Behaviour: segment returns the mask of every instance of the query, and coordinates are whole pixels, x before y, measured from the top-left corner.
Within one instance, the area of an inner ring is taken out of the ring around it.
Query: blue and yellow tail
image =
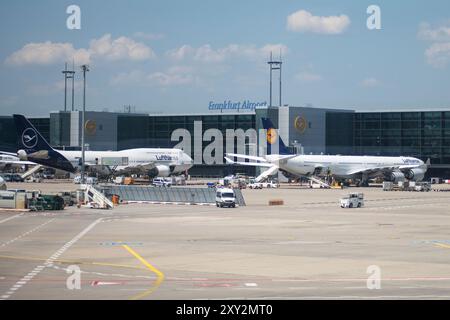
[[[287,155],[291,155],[293,154],[285,144],[279,135],[278,131],[274,126],[272,122],[269,118],[261,118],[263,126],[264,129],[267,130],[267,155],[274,154]],[[273,148],[273,146],[278,146],[278,150],[274,150],[277,148]]]

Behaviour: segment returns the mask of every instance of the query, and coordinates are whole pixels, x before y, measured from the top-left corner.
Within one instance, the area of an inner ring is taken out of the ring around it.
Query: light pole
[[[83,101],[82,122],[82,133],[81,137],[82,151],[81,175],[81,183],[84,184],[85,182],[85,118],[86,96],[86,74],[89,70],[89,66],[87,65],[82,65],[81,68],[83,72]]]
[[[72,79],[72,112],[74,108],[74,79],[75,71],[73,70],[71,71],[67,70],[67,63],[65,63],[65,70],[61,72],[64,74],[64,92],[65,90],[64,99],[64,111],[67,111],[67,81],[68,79]]]

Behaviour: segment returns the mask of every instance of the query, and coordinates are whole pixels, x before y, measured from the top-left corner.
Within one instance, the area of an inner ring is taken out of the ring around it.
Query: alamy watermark
[[[381,269],[379,266],[375,265],[371,265],[367,267],[366,273],[370,275],[367,279],[366,284],[368,289],[371,290],[377,290],[381,289]]]
[[[66,21],[66,25],[69,30],[80,30],[81,28],[81,8],[77,5],[71,5],[67,7],[66,12],[69,16]]]
[[[66,272],[71,275],[66,279],[66,288],[69,290],[80,290],[81,288],[81,270],[79,266],[75,265],[71,265],[67,267]]]

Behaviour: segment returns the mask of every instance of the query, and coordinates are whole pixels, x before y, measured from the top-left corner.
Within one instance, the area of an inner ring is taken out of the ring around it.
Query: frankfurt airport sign
[[[223,111],[224,110],[248,110],[252,111],[256,109],[256,107],[263,107],[267,106],[267,102],[266,101],[262,102],[254,102],[249,100],[237,101],[225,100],[225,101],[217,103],[213,101],[210,101],[209,104],[208,109],[216,111],[217,110]]]

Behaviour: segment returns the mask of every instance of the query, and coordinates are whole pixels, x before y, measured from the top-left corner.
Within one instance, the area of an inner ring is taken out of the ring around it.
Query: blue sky
[[[181,1],[60,1],[8,1],[0,3],[0,32],[2,43],[0,51],[0,106],[2,115],[20,112],[30,115],[47,115],[49,111],[61,109],[63,105],[63,75],[64,60],[89,63],[87,104],[90,110],[121,110],[123,105],[134,105],[137,111],[152,113],[205,112],[210,101],[243,100],[268,101],[268,68],[266,64],[269,52],[283,50],[283,103],[294,105],[312,105],[318,107],[356,108],[360,110],[421,108],[428,109],[450,107],[450,2],[444,0],[424,1],[352,1],[314,0]],[[69,30],[66,26],[66,7],[76,3],[81,9],[81,30]],[[373,3],[381,8],[382,30],[368,30],[366,9]],[[77,72],[75,107],[81,104],[81,73]]]

